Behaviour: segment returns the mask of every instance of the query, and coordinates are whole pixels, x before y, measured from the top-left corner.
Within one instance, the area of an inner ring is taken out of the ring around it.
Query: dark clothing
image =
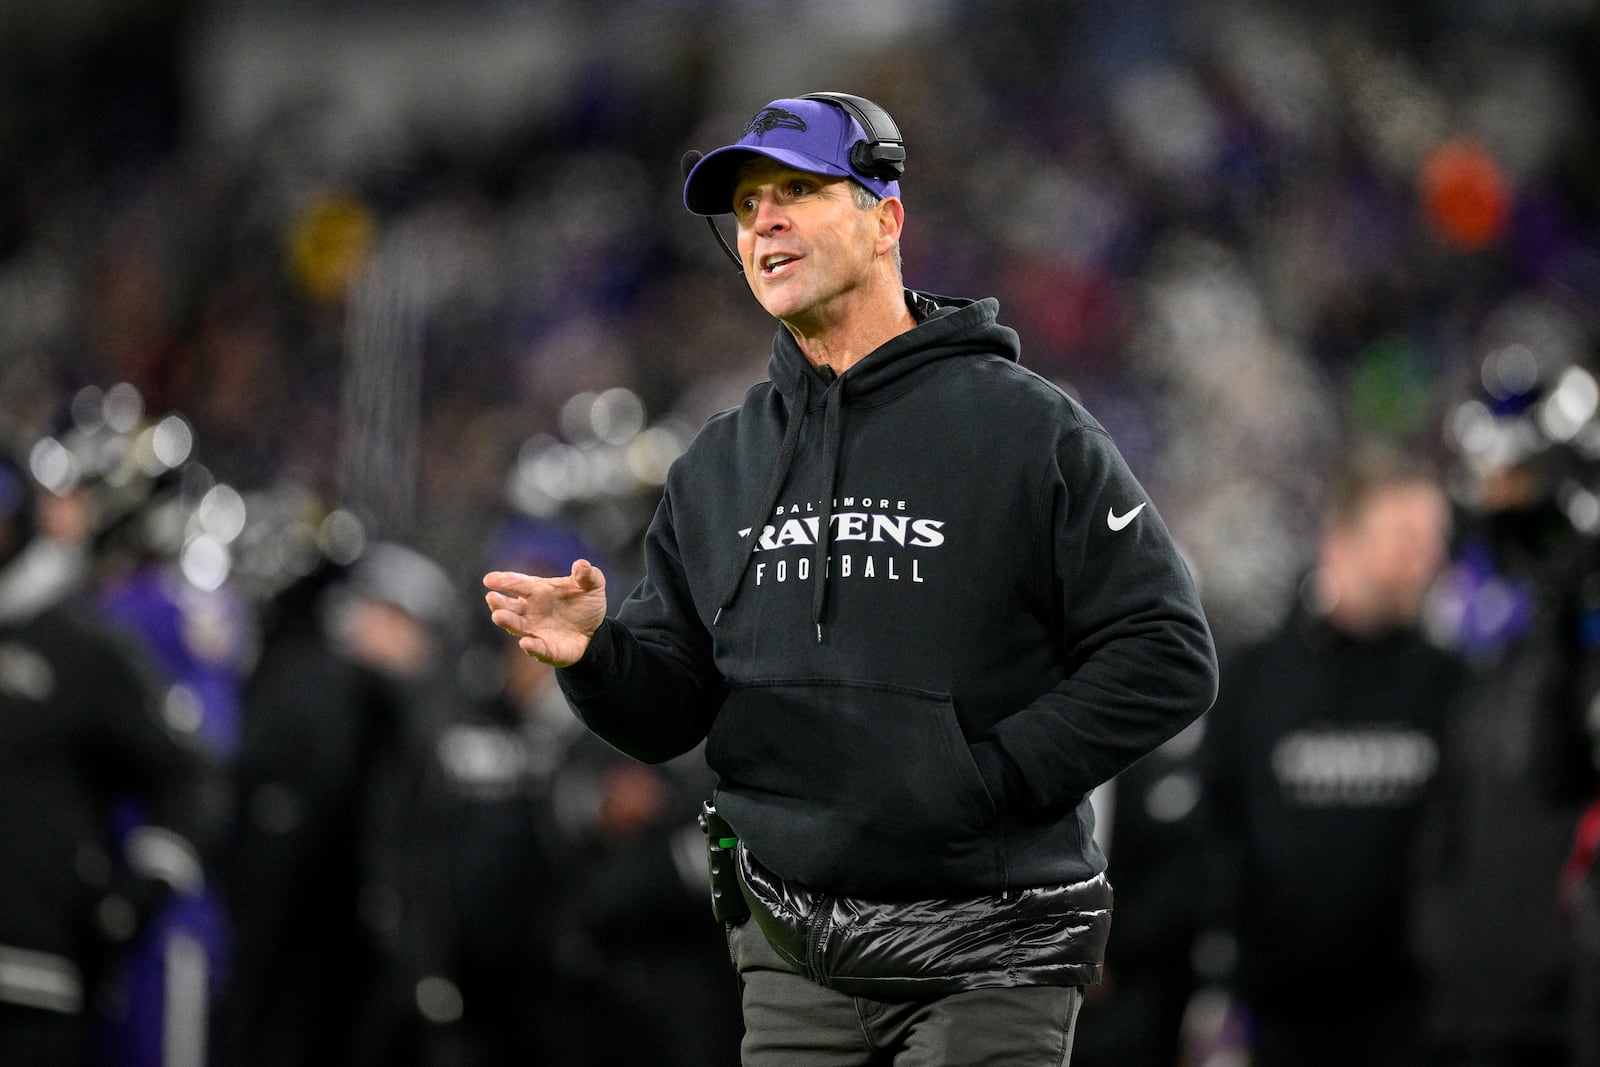
[[[398,1028],[417,1034],[410,1063],[460,1065],[527,1063],[583,1067],[645,1062],[667,1067],[731,1067],[737,1054],[737,1003],[720,931],[706,911],[701,838],[693,817],[710,787],[702,760],[678,782],[677,766],[645,769],[582,729],[554,684],[521,705],[504,694],[474,700],[448,686],[433,687],[408,718],[404,760],[387,786],[379,881],[399,906],[385,961],[403,989],[426,983],[459,996],[459,1018],[401,1016]],[[606,819],[621,788],[619,769],[661,806],[643,824],[614,825]]]
[[[121,854],[115,837],[114,806],[123,800],[137,804],[145,821],[137,832],[158,846],[156,860],[181,864],[184,881],[199,877],[198,856],[191,850],[199,824],[199,764],[195,752],[179,743],[160,721],[149,666],[116,635],[80,620],[59,604],[27,604],[11,580],[29,559],[25,555],[0,574],[0,1007],[0,1048],[9,1056],[25,1051],[54,1063],[72,1045],[81,1054],[96,983],[114,945],[130,939],[167,898],[179,869]]]
[[[891,1061],[900,1067],[962,1067],[989,1064],[1033,1064],[1063,1067],[1070,1059],[1082,990],[1069,986],[988,987],[929,999],[881,999],[847,994],[806,980],[748,922],[729,931],[729,944],[745,995],[747,1027],[742,1049],[744,1067],[871,1067]]]
[[[1212,643],[1190,577],[1163,524],[1102,427],[1059,388],[1017,365],[1017,335],[996,321],[997,304],[908,295],[920,325],[886,343],[830,383],[812,369],[785,328],[777,332],[768,381],[751,388],[742,406],[712,418],[673,469],[646,542],[647,576],[560,680],[581,717],[608,742],[645,761],[669,758],[706,739],[708,764],[721,776],[715,803],[753,855],[779,879],[822,892],[882,900],[949,899],[1077,884],[1075,908],[1108,909],[1088,791],[1177,732],[1206,709],[1216,686]]]
[[[309,618],[304,625],[274,632],[244,690],[236,780],[239,814],[223,869],[224,892],[234,931],[234,949],[224,1001],[221,1043],[230,1063],[278,1067],[327,1062],[359,1063],[363,1038],[355,1023],[371,993],[377,964],[360,905],[369,863],[367,832],[371,822],[372,776],[395,732],[398,715],[394,694],[377,675],[336,654]]]
[[[64,609],[53,608],[29,620],[0,622],[0,833],[8,876],[0,880],[0,944],[62,953],[76,959],[94,943],[91,921],[94,907],[109,887],[112,866],[111,809],[113,799],[126,795],[152,798],[152,818],[162,825],[186,824],[173,785],[193,787],[194,760],[165,730],[157,717],[147,675],[116,640],[71,618]]]
[[[777,878],[741,846],[738,851],[740,883],[754,920],[778,954],[810,980],[840,991],[889,998],[990,987],[1038,985],[1084,985],[1096,979],[1110,923],[1109,890],[1104,874],[1082,882],[973,897],[912,903],[871,901],[823,894]]]
[[[1413,1010],[1418,994],[1418,971],[1408,951],[1409,874],[1420,816],[1440,763],[1441,737],[1464,667],[1410,630],[1365,639],[1343,633],[1316,615],[1300,609],[1277,634],[1226,659],[1219,698],[1207,720],[1204,754],[1207,793],[1218,843],[1222,919],[1238,936],[1236,991],[1273,1045],[1273,1063],[1324,1063],[1332,1031],[1341,1034],[1347,1055],[1369,1048],[1373,1057],[1414,1048]]]
[[[1102,984],[1088,989],[1075,1033],[1073,1063],[1079,1067],[1171,1067],[1179,1061],[1185,1019],[1201,978],[1196,959],[1201,934],[1211,917],[1197,888],[1209,884],[1206,802],[1200,776],[1198,751],[1207,721],[1202,719],[1095,791],[1096,835],[1108,857],[1107,873],[1116,888],[1116,917],[1107,946]]]
[[[1509,646],[1493,664],[1475,673],[1454,715],[1443,758],[1440,788],[1428,814],[1420,860],[1417,943],[1428,984],[1422,1021],[1442,1064],[1565,1063],[1568,1055],[1567,1020],[1573,933],[1559,913],[1557,884],[1585,801],[1553,797],[1548,778],[1539,774],[1534,738],[1551,693],[1562,690],[1572,667],[1564,642],[1538,627]]]
[[[1353,984],[1327,997],[1308,997],[1305,1005],[1280,1007],[1251,1016],[1249,1032],[1250,1064],[1255,1067],[1419,1067],[1423,1063],[1416,1038],[1416,1002],[1414,996],[1398,996],[1385,987],[1371,993]]]
[[[1573,933],[1573,981],[1569,1033],[1574,1067],[1600,1067],[1600,863],[1595,855],[1600,848],[1600,801],[1596,801],[1586,812],[1579,830],[1579,837],[1564,873],[1568,879],[1562,899],[1566,920]]]
[[[371,770],[367,819],[362,828],[362,897],[384,902],[385,920],[370,925],[382,992],[368,1004],[369,1018],[389,1051],[380,1061],[389,1065],[543,1063],[550,1059],[550,934],[558,865],[545,805],[546,772],[553,756],[537,752],[515,709],[501,700],[471,699],[442,675],[396,684],[392,733]]]
[[[667,1067],[737,1067],[741,1028],[737,984],[730,978],[723,929],[710,912],[704,837],[694,819],[713,782],[699,750],[657,767],[643,767],[591,735],[573,720],[578,732],[552,786],[552,804],[575,847],[574,861],[562,873],[562,896],[552,920],[559,928],[555,961],[559,983],[568,1001],[581,1000],[564,1018],[580,1013],[594,1023],[576,1037],[584,1055],[569,1062],[602,1067],[617,1063],[649,1063]],[[642,790],[658,794],[661,807],[645,821],[625,825],[613,813],[627,807],[626,794]],[[593,799],[586,818],[578,813],[575,797]],[[562,713],[572,719],[563,700]]]

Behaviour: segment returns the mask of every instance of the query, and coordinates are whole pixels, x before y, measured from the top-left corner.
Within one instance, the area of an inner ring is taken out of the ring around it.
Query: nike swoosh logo
[[[1121,516],[1115,514],[1114,508],[1108,509],[1107,524],[1112,531],[1120,531],[1129,525],[1132,521],[1145,507],[1145,503],[1141,503],[1125,514]]]

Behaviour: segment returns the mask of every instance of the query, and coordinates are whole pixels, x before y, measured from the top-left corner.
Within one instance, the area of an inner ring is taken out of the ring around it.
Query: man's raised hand
[[[519,646],[530,655],[555,667],[565,667],[577,662],[586,651],[590,639],[606,615],[605,576],[586,559],[574,561],[569,575],[547,578],[507,571],[489,572],[482,580],[488,591],[485,598],[491,612],[491,622],[518,639]]]

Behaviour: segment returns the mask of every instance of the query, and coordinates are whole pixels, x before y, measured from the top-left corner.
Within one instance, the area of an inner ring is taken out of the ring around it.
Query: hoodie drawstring
[[[740,558],[719,603],[712,622],[713,627],[717,624],[723,611],[732,606],[741,588],[749,563],[786,480],[797,448],[799,433],[809,408],[811,383],[808,375],[801,375],[798,380],[798,394],[791,401],[789,422],[782,440],[772,476],[740,550]]]
[[[822,643],[822,620],[828,589],[828,554],[831,542],[831,519],[837,479],[842,426],[841,401],[843,385],[829,389],[826,394],[824,418],[824,436],[825,444],[824,461],[827,479],[822,500],[821,520],[815,541],[813,565],[814,584],[812,607],[812,618],[818,643]]]

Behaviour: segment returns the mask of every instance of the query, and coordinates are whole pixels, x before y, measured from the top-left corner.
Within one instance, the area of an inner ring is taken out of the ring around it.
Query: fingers
[[[482,582],[485,587],[508,596],[526,596],[533,592],[539,579],[533,576],[510,571],[492,571],[483,576]]]
[[[519,635],[523,632],[523,617],[514,610],[507,607],[496,607],[491,610],[490,620],[494,625],[507,632]]]
[[[492,571],[483,576],[482,583],[486,588],[511,597],[525,597],[534,593],[541,582],[556,580],[510,571]],[[603,587],[605,579],[602,571],[586,559],[578,559],[572,564],[570,577],[582,591],[592,591]]]
[[[525,612],[526,602],[523,598],[511,597],[495,592],[489,592],[484,596],[491,613],[491,620],[503,628],[521,619]]]
[[[550,662],[550,648],[546,639],[533,629],[533,624],[528,618],[514,610],[502,608],[491,612],[491,623],[517,639],[518,646],[529,655],[546,662]]]
[[[485,594],[485,601],[490,609],[491,613],[503,611],[519,615],[527,613],[530,607],[529,598],[521,596],[512,596],[492,591]]]
[[[571,576],[582,591],[592,591],[602,587],[604,583],[603,573],[586,559],[579,559],[572,564]]]
[[[517,583],[503,581],[508,577],[514,579],[528,577],[521,575],[495,573],[485,576],[484,583],[492,588],[485,595],[485,601],[490,611],[490,620],[496,626],[514,636],[523,637],[529,632],[528,627],[530,622],[527,595],[510,591]],[[527,586],[529,595],[534,590],[531,580]],[[507,591],[498,591],[495,586]]]

